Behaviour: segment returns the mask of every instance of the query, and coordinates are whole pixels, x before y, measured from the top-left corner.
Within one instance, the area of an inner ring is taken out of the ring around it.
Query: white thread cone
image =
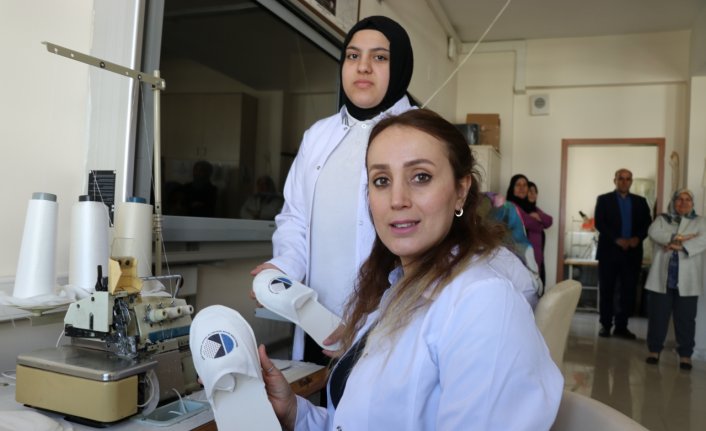
[[[152,228],[153,212],[152,205],[140,202],[124,202],[117,205],[115,213],[114,235],[111,251],[111,256],[119,257],[124,256],[132,256],[138,260],[137,276],[141,277],[152,276]]]
[[[72,211],[69,274],[69,285],[79,287],[90,292],[94,292],[97,279],[97,266],[102,266],[102,277],[108,277],[109,245],[108,239],[109,225],[109,217],[108,208],[104,203],[90,200],[87,195],[83,195],[73,206]]]
[[[52,294],[55,286],[55,261],[57,234],[58,205],[56,201],[56,195],[38,192],[33,194],[28,206],[16,274],[13,296],[17,298],[29,298],[42,295]]]

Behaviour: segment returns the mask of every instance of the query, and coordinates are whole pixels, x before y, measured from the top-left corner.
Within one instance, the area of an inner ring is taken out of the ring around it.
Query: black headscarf
[[[387,110],[407,93],[407,88],[411,80],[413,69],[413,53],[409,36],[402,26],[390,18],[383,16],[371,16],[361,20],[352,27],[344,40],[339,73],[341,73],[346,54],[346,50],[355,33],[361,30],[376,30],[382,33],[390,43],[390,70],[388,87],[385,96],[377,106],[369,108],[361,108],[355,105],[350,101],[341,87],[341,99],[347,108],[348,112],[355,118],[359,120],[368,120]]]
[[[534,187],[538,194],[538,188],[534,182],[530,181],[528,181],[528,193],[527,200],[529,204],[528,208],[530,209],[529,213],[537,211],[536,210],[536,201],[534,202],[530,202],[529,199],[529,189],[533,188]]]
[[[529,180],[525,175],[521,174],[517,174],[512,177],[508,188],[506,194],[506,200],[512,202],[525,212],[529,214],[535,210],[531,204],[526,197],[522,199],[514,195],[514,190],[515,184],[519,179],[523,179],[529,184]]]

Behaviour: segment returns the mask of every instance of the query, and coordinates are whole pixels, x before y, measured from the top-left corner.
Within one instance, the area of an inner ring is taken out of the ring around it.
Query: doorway
[[[653,215],[662,211],[664,172],[665,138],[622,138],[618,139],[562,139],[559,229],[556,281],[561,281],[564,277],[567,258],[584,260],[588,264],[595,264],[592,246],[596,237],[591,224],[597,196],[614,189],[613,180],[616,169],[625,168],[632,170],[634,180],[631,192],[646,196]]]

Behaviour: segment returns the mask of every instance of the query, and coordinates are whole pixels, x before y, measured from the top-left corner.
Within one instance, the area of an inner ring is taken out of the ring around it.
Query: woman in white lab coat
[[[278,269],[295,279],[300,280],[317,292],[319,302],[338,316],[342,315],[344,303],[352,291],[358,269],[369,254],[375,235],[368,213],[364,161],[365,150],[370,131],[383,115],[400,113],[412,108],[406,93],[413,71],[413,53],[408,35],[398,23],[384,16],[371,16],[360,21],[351,29],[344,42],[345,49],[341,57],[341,96],[344,104],[339,113],[315,123],[305,134],[298,153],[288,174],[284,189],[285,203],[280,214],[275,219],[277,228],[273,236],[273,259],[256,267],[252,272],[253,276],[266,268]],[[321,349],[312,343],[307,349],[305,360],[322,363]],[[302,359],[302,332],[295,337],[294,359]]]
[[[370,256],[361,269],[355,293],[346,307],[343,341],[346,351],[332,371],[328,386],[330,401],[327,409],[316,407],[303,398],[296,397],[280,372],[273,366],[261,345],[259,352],[269,398],[282,425],[288,430],[548,430],[554,421],[563,389],[563,380],[535,324],[531,307],[507,277],[490,265],[502,238],[502,231],[484,224],[476,211],[480,195],[475,162],[465,140],[452,124],[428,110],[414,110],[381,121],[372,131],[366,158],[370,209],[377,236]]]

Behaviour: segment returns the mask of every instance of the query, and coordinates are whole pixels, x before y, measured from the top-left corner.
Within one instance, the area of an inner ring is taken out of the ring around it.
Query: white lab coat
[[[492,257],[489,261],[491,268],[509,280],[517,291],[523,295],[534,311],[536,307],[539,299],[533,274],[520,260],[516,255],[504,247],[499,247],[494,253]]]
[[[447,286],[429,308],[419,313],[401,332],[393,350],[384,347],[386,343],[371,336],[361,357],[352,370],[337,409],[316,407],[303,398],[298,398],[296,431],[316,430],[347,431],[360,430],[451,431],[460,430],[537,431],[550,429],[558,410],[563,389],[563,377],[551,357],[544,341],[534,322],[534,316],[528,303],[506,277],[497,271],[485,260],[477,260]],[[377,317],[370,316],[368,325]]]
[[[322,168],[333,151],[343,139],[348,131],[346,107],[342,107],[339,113],[319,121],[305,132],[299,151],[288,174],[284,189],[285,202],[281,212],[275,219],[277,228],[273,236],[273,258],[269,261],[291,277],[301,281],[315,290],[322,289],[309,279],[310,261],[310,227],[313,213],[312,208],[317,181]],[[367,174],[364,166],[360,166],[360,185],[358,193],[357,227],[341,226],[342,229],[356,228],[356,250],[340,250],[345,253],[355,253],[356,267],[351,269],[355,275],[359,268],[368,256],[375,238],[375,231],[369,214],[367,195]],[[374,119],[376,123],[386,114],[397,115],[412,108],[407,97],[405,96],[388,110]],[[337,290],[338,297],[328,302],[343,305],[353,289],[353,285]],[[340,316],[342,310],[330,310]]]
[[[680,296],[699,296],[704,290],[704,257],[703,253],[706,249],[706,218],[698,216],[692,219],[682,217],[680,223],[667,221],[664,217],[658,216],[649,227],[648,234],[654,244],[653,251],[653,259],[645,286],[648,290],[660,293],[666,293],[666,289],[669,261],[673,252],[663,248],[672,241],[675,235],[679,234],[683,235],[696,234],[697,236],[683,243],[684,251],[679,251],[678,289]]]

